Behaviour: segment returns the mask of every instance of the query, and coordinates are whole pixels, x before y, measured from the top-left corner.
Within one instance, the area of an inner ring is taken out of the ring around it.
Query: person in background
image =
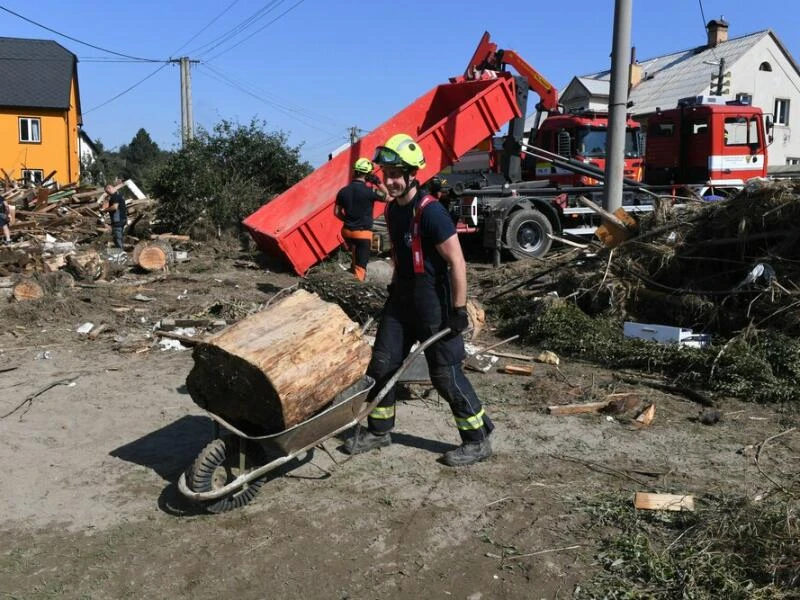
[[[10,224],[12,224],[13,218],[13,212],[11,206],[4,198],[0,197],[0,227],[2,228],[3,236],[3,244],[8,245],[11,243]]]
[[[374,173],[373,162],[363,157],[355,161],[353,169],[353,181],[338,192],[334,208],[335,214],[344,223],[341,232],[351,254],[351,271],[359,281],[364,281],[371,248],[373,220],[373,209],[375,201],[386,201],[387,189]]]
[[[106,198],[101,211],[109,214],[111,219],[112,231],[112,236],[115,247],[124,250],[124,230],[127,223],[127,209],[125,200],[121,193],[113,186],[109,184],[105,188]]]

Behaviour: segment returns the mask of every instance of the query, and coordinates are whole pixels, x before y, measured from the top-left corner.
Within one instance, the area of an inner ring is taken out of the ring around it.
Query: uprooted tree
[[[193,141],[172,155],[156,177],[153,187],[154,195],[159,198],[158,218],[164,226],[175,232],[186,232],[199,221],[205,221],[218,231],[239,227],[241,220],[267,201],[292,186],[311,171],[311,166],[300,159],[300,147],[289,147],[287,135],[280,131],[266,132],[264,122],[255,120],[246,125],[223,120],[210,130],[200,129]]]

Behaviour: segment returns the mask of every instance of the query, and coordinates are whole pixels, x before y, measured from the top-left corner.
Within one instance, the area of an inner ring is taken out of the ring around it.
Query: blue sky
[[[185,55],[200,61],[191,73],[195,125],[210,127],[222,118],[247,123],[254,117],[267,121],[267,129],[286,131],[292,144],[303,144],[302,156],[316,166],[325,160],[328,152],[347,141],[349,126],[371,130],[432,87],[461,72],[485,29],[501,47],[515,50],[561,90],[574,75],[609,68],[614,0],[554,2],[419,1],[358,3],[345,0],[145,0],[138,1],[54,0],[0,0],[1,6],[68,36],[122,54],[161,61]],[[116,62],[121,58],[66,39],[0,10],[0,24],[4,36],[55,40],[77,55],[85,131],[111,149],[128,142],[142,126],[163,149],[179,147],[180,103],[178,66],[158,63]],[[633,0],[632,42],[640,59],[700,45],[706,40],[699,0]],[[701,0],[706,21],[723,16],[730,24],[731,38],[771,27],[798,61],[800,56],[800,13],[785,0],[762,0],[757,3]],[[147,80],[113,101],[107,101],[152,74]]]

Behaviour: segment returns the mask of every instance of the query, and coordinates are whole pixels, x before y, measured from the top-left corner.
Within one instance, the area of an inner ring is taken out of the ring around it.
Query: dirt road
[[[326,443],[331,455],[317,450],[266,484],[255,501],[244,509],[220,515],[200,514],[178,496],[175,482],[211,437],[211,422],[188,396],[184,383],[192,364],[191,351],[162,350],[147,336],[159,320],[170,317],[238,318],[295,281],[292,277],[248,268],[239,261],[209,257],[184,264],[162,279],[130,273],[116,283],[65,290],[60,298],[0,306],[0,372],[0,425],[2,465],[0,595],[11,598],[409,598],[566,598],[597,570],[598,542],[615,530],[600,512],[609,501],[629,502],[636,490],[690,493],[701,503],[705,494],[756,494],[768,485],[743,447],[760,442],[787,425],[786,417],[773,408],[731,401],[724,404],[722,421],[711,428],[697,421],[698,407],[685,399],[642,388],[634,390],[658,407],[654,426],[638,431],[625,419],[601,415],[557,417],[546,415],[545,406],[634,389],[615,382],[610,373],[584,364],[537,365],[531,377],[493,373],[469,375],[497,424],[492,460],[465,469],[450,469],[435,459],[458,442],[447,405],[421,386],[399,408],[398,427],[393,446],[347,460],[335,439]],[[797,459],[797,440],[760,457],[763,469],[779,472]],[[86,321],[109,325],[94,341],[75,330]],[[536,349],[508,346],[510,352],[531,352]]]

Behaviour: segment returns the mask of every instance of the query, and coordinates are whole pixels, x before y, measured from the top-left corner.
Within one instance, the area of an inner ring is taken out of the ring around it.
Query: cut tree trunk
[[[132,256],[134,262],[141,268],[149,272],[166,269],[169,265],[173,264],[175,259],[174,252],[171,245],[166,240],[156,240],[154,241],[141,241],[137,243],[133,250]]]
[[[43,286],[33,279],[24,278],[17,282],[14,286],[12,291],[12,295],[16,300],[21,302],[23,301],[36,300],[42,298],[45,293]]]
[[[107,265],[105,260],[94,250],[89,250],[78,254],[68,255],[67,260],[68,270],[76,276],[79,280],[88,281],[93,281],[107,277]]]
[[[299,290],[268,309],[253,315],[199,343],[193,351],[194,366],[187,379],[187,387],[194,401],[200,406],[246,431],[265,434],[278,432],[300,423],[330,403],[337,394],[363,377],[370,359],[371,351],[358,326],[348,318],[340,307],[304,290]]]

